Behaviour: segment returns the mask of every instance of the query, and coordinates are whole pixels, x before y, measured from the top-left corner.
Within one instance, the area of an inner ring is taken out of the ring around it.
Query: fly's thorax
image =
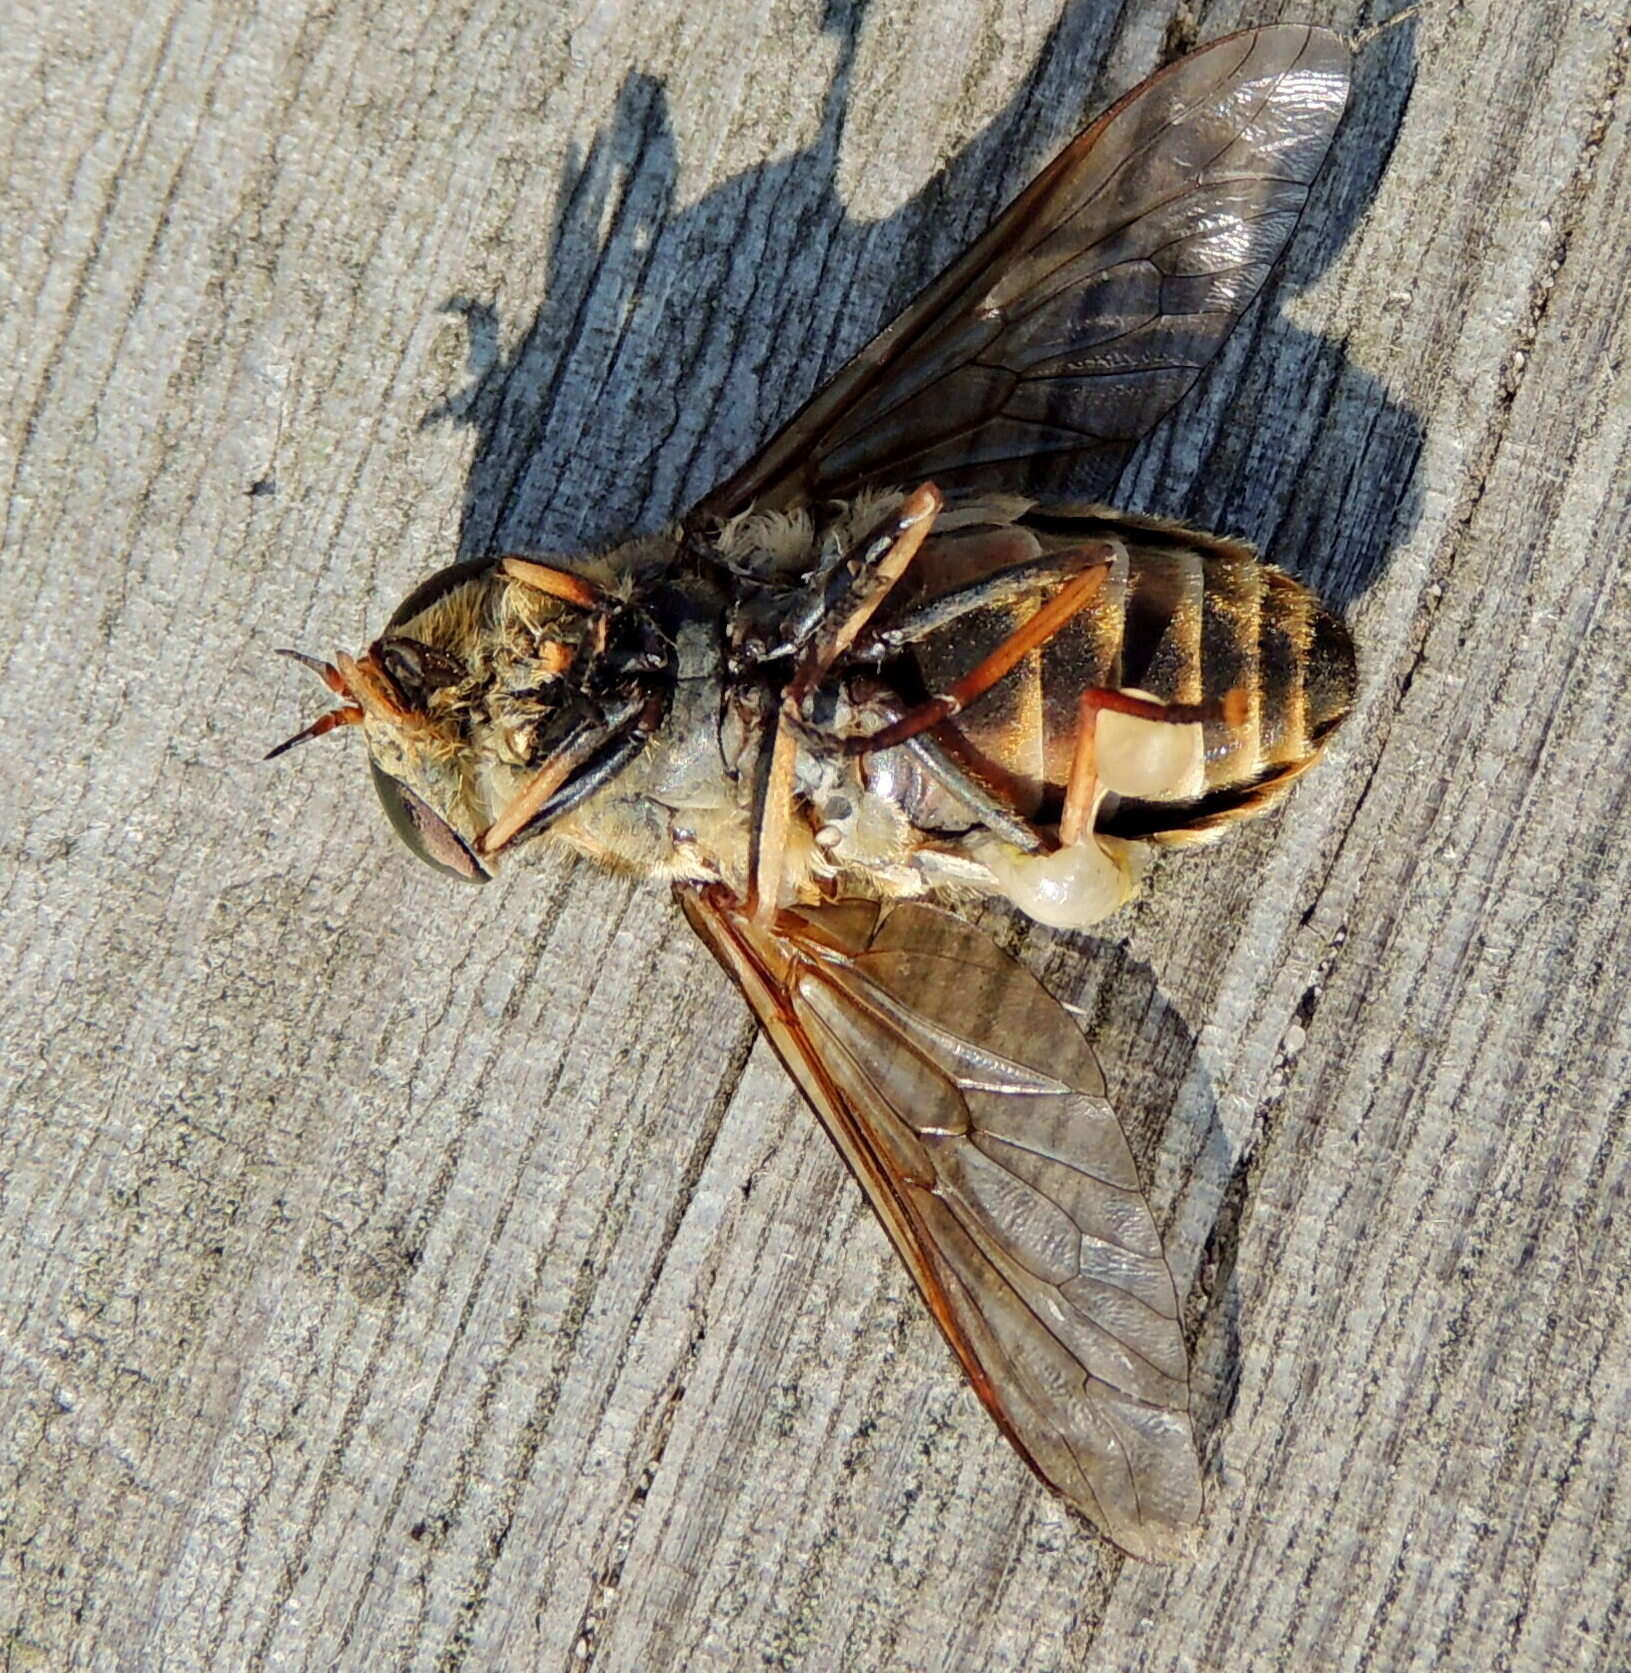
[[[676,635],[682,668],[665,721],[639,758],[609,787],[557,827],[554,835],[598,862],[674,881],[723,883],[741,897],[749,891],[763,775],[779,710],[775,683],[730,677],[722,653],[722,621],[693,623]],[[934,787],[912,778],[913,758],[898,749],[867,758],[850,757],[811,738],[797,752],[794,773],[795,812],[787,833],[782,882],[785,900],[810,902],[837,891],[894,898],[920,896],[948,883],[988,889],[990,874],[952,839],[931,842],[912,816],[928,817]],[[855,702],[844,685],[835,696],[836,712],[825,718],[840,726],[873,727],[878,719],[866,702]]]
[[[741,891],[747,885],[756,765],[768,721],[763,707],[749,710],[725,680],[721,616],[715,600],[683,597],[664,623],[675,651],[675,683],[664,719],[636,760],[611,784],[556,827],[552,835],[595,861],[675,881],[724,882]]]
[[[642,754],[610,787],[558,826],[555,835],[596,861],[673,881],[721,882],[743,897],[749,889],[762,783],[780,704],[774,680],[732,677],[726,670],[724,616],[691,620],[674,633],[680,671],[667,715]],[[915,896],[932,886],[913,861],[920,841],[884,767],[882,792],[868,784],[875,765],[812,742],[798,750],[794,773],[795,814],[788,832],[783,884],[787,900],[814,901],[837,885],[866,895]],[[859,712],[845,693],[836,699],[846,718]]]

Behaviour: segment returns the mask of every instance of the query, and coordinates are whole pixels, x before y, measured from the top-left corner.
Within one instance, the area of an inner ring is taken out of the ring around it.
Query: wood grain
[[[660,890],[555,862],[473,895],[441,885],[394,849],[346,739],[263,769],[255,757],[315,711],[307,681],[270,651],[355,646],[419,577],[458,552],[575,550],[680,511],[953,253],[1078,125],[1180,42],[1287,15],[1357,30],[1377,16],[1344,0],[1261,6],[914,0],[862,10],[804,0],[159,5],[21,10],[0,43],[0,378],[4,1124],[0,1158],[0,1668],[528,1668],[1617,1670],[1631,1663],[1631,1134],[1628,480],[1631,444],[1631,21],[1622,0],[1432,3],[1362,52],[1354,108],[1281,279],[1125,479],[1124,501],[1243,534],[1347,606],[1364,659],[1359,712],[1284,815],[1210,855],[1166,861],[1153,891],[1097,941],[1010,929],[1056,989],[1086,1006],[1186,1293],[1211,1499],[1204,1554],[1181,1573],[1123,1562],[1043,1493],[985,1420],[812,1120]]]

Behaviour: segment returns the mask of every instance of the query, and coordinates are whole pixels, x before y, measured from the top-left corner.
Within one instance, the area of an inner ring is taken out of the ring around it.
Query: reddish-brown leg
[[[1097,706],[1090,703],[1093,692],[1083,692],[1079,705],[1079,721],[1066,795],[1058,827],[1060,845],[1068,847],[1079,841],[1091,822],[1097,786],[1096,767],[1096,736]]]
[[[1109,572],[1108,562],[1080,574],[1066,584],[1027,621],[946,691],[909,710],[896,721],[871,735],[843,740],[845,754],[861,755],[897,746],[956,714],[1007,676],[1024,658],[1054,637],[1071,619],[1094,602]]]
[[[531,560],[512,556],[501,559],[499,566],[508,577],[586,611],[602,608],[606,602],[606,595],[591,582],[576,574]]]
[[[496,820],[475,839],[476,852],[487,858],[497,854],[538,817],[553,796],[610,741],[626,731],[641,711],[642,696],[629,694],[605,715],[603,723],[583,726],[557,753],[545,761],[517,794],[508,802]]]
[[[920,486],[904,500],[896,516],[896,536],[876,562],[855,580],[843,602],[845,608],[820,625],[801,654],[784,693],[787,702],[798,707],[819,684],[870,621],[918,553],[944,502],[940,492],[931,483]]]
[[[783,711],[778,714],[769,769],[764,786],[751,869],[747,903],[748,916],[761,927],[771,923],[779,906],[780,882],[783,871],[794,796],[797,737]]]

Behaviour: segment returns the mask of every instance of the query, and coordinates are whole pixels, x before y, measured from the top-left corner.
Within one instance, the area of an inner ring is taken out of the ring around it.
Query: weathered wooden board
[[[1205,1553],[1182,1573],[1124,1563],[1044,1495],[980,1413],[848,1182],[721,977],[654,888],[555,862],[471,896],[398,856],[345,739],[263,769],[256,755],[313,713],[314,691],[272,648],[355,646],[419,576],[457,551],[570,549],[672,516],[984,222],[1090,111],[1149,71],[1173,43],[1288,14],[1357,29],[1377,16],[1344,0],[1261,6],[918,0],[862,9],[810,0],[159,5],[14,9],[4,32],[0,260],[6,1119],[0,1173],[0,1667],[33,1668],[1514,1669],[1631,1665],[1630,843],[1630,101],[1624,0],[1441,0],[1367,47],[1352,116],[1280,283],[1126,481],[1129,501],[1243,533],[1347,604],[1365,657],[1359,714],[1283,817],[1210,855],[1166,862],[1153,892],[1096,941],[1026,933],[1028,955],[1089,1011],[1187,1293],[1211,1505]]]

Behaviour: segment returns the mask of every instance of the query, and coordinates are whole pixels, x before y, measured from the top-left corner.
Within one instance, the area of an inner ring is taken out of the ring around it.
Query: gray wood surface
[[[1346,605],[1364,654],[1358,714],[1283,815],[1211,854],[1165,861],[1150,895],[1094,939],[1023,932],[1025,955],[1088,1011],[1187,1296],[1210,1505],[1204,1554],[1183,1572],[1125,1563],[1041,1491],[979,1410],[849,1182],[730,990],[655,887],[555,862],[478,893],[446,887],[399,854],[344,736],[266,768],[255,757],[315,712],[317,689],[272,648],[354,649],[416,579],[460,551],[576,549],[680,510],[952,253],[1090,112],[1189,40],[1286,15],[1359,29],[1379,15],[1363,6],[919,0],[855,11],[815,0],[454,0],[12,8],[0,45],[0,401],[5,1125],[0,1153],[0,1669],[525,1668],[1619,1670],[1631,1663],[1630,842],[1628,15],[1623,0],[1441,0],[1366,48],[1352,115],[1280,281],[1127,480],[1124,500],[1245,534]]]

